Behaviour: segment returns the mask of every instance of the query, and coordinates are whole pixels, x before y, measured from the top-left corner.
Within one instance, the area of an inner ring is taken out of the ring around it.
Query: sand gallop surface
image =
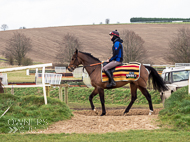
[[[125,116],[123,116],[124,109],[118,109],[116,110],[107,110],[107,112],[106,116],[98,116],[101,114],[101,110],[98,110],[98,114],[92,111],[87,110],[85,111],[77,111],[73,112],[74,116],[72,119],[64,121],[59,121],[48,127],[48,129],[37,132],[39,133],[43,133],[47,134],[54,133],[98,133],[115,132],[129,130],[134,130],[141,129],[148,130],[159,129],[159,128],[156,121],[158,118],[158,114],[161,109],[155,109],[153,114],[152,115],[148,115],[149,111],[148,109],[131,109],[129,113]]]

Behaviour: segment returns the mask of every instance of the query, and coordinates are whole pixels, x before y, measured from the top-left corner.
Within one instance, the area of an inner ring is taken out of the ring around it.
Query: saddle
[[[131,62],[129,63],[124,63],[117,66],[111,69],[108,70],[111,72],[111,73],[114,80],[115,81],[137,81],[139,79],[140,75],[140,69],[141,63],[135,62]],[[102,82],[108,82],[109,80],[109,79],[106,74],[102,71],[101,74]],[[108,62],[104,62],[102,65],[102,69],[107,63],[108,65]]]

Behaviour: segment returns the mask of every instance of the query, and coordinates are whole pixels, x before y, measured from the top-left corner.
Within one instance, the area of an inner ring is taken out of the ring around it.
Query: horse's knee
[[[90,96],[89,97],[89,101],[92,101],[92,98],[94,97]]]
[[[137,96],[132,96],[131,101],[134,102],[137,98]]]

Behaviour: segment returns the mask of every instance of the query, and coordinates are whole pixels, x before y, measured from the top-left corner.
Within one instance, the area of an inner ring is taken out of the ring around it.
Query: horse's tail
[[[168,90],[168,88],[164,82],[162,78],[153,67],[149,66],[145,66],[145,68],[146,68],[150,71],[149,78],[150,79],[152,79],[153,86],[154,90],[158,90],[159,92]]]

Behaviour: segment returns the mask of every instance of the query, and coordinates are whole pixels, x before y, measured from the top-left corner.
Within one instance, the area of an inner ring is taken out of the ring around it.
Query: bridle
[[[77,59],[78,54],[76,54],[76,57],[74,62],[77,61],[79,65],[78,57]],[[71,64],[69,65],[73,65],[75,69],[76,68],[78,67],[78,65],[72,64]]]
[[[94,72],[98,65],[104,63],[103,62],[92,64],[91,64],[83,66],[76,65],[74,64],[69,64],[74,66],[74,68],[83,67],[83,74],[84,72],[84,67],[86,70],[86,67],[90,67],[97,66],[90,72],[89,76]],[[79,65],[78,57],[77,59],[78,55],[77,53],[76,56],[74,63],[75,62],[77,61]]]

